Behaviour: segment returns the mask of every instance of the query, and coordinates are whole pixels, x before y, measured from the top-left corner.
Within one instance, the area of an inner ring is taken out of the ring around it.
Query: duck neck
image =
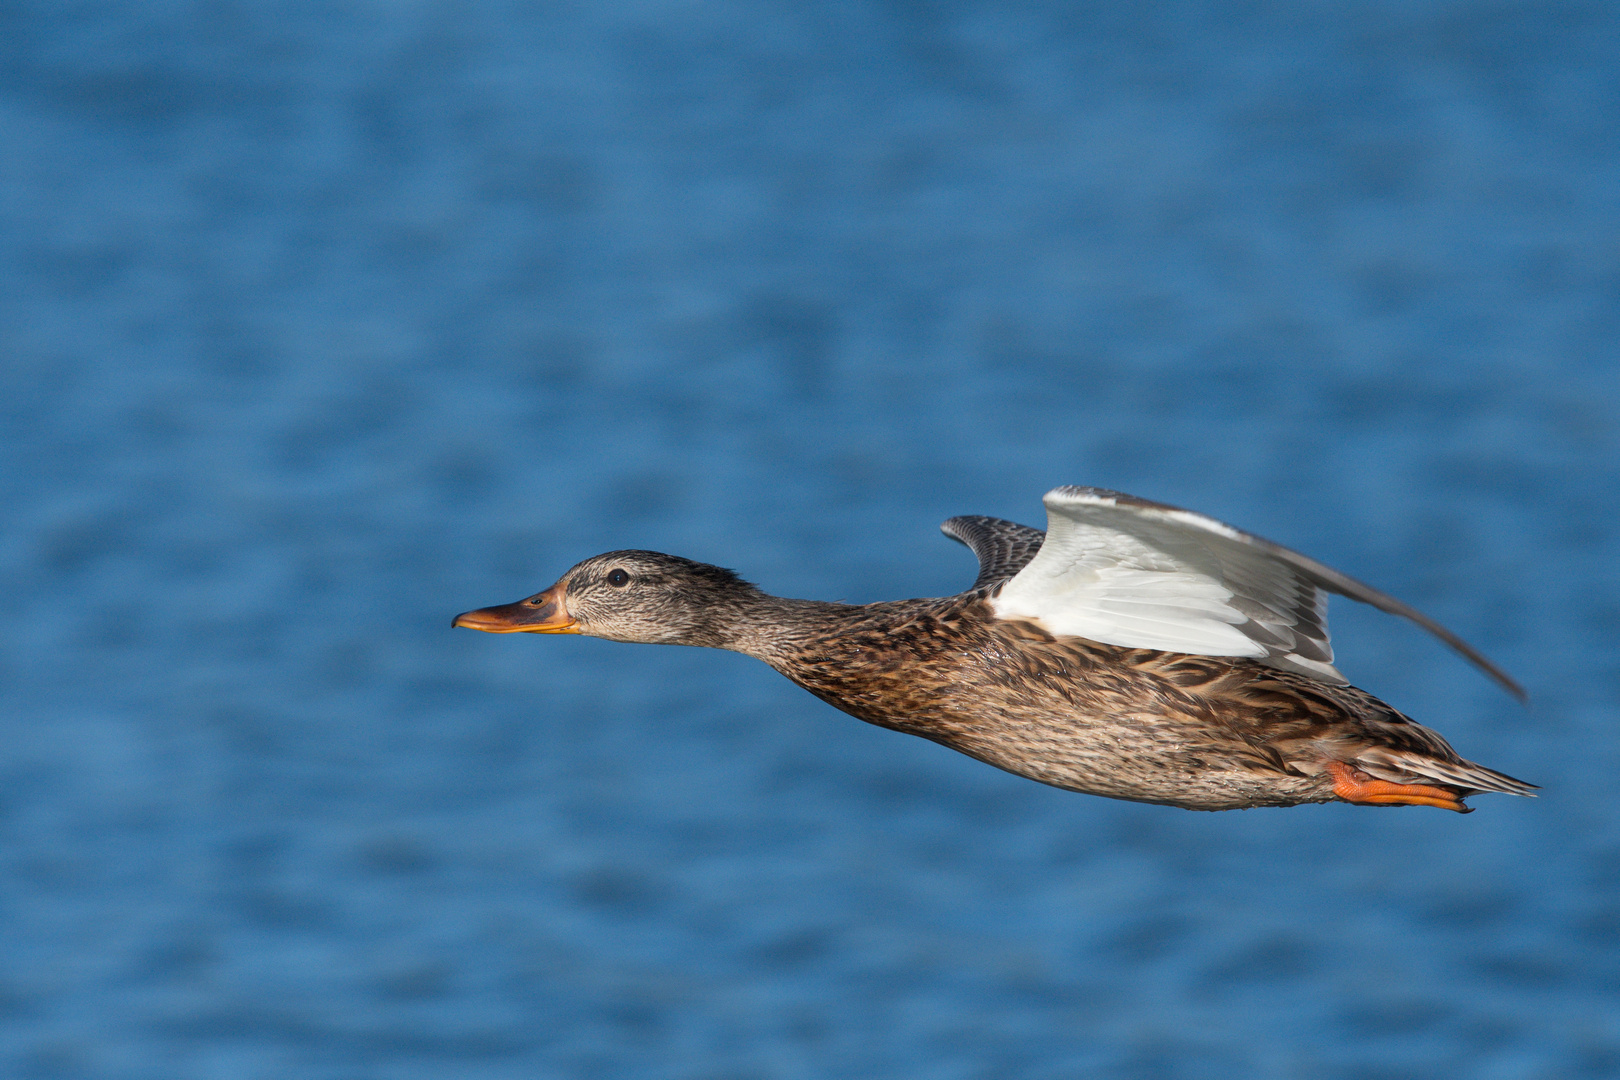
[[[820,601],[783,598],[756,591],[752,595],[737,600],[701,634],[702,639],[690,643],[730,650],[754,657],[774,666],[780,658],[803,648],[804,644],[826,634],[830,624],[860,609],[849,605]]]

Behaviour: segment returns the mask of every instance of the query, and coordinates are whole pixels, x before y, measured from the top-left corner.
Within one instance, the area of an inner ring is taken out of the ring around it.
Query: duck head
[[[727,569],[652,551],[629,550],[606,553],[577,564],[548,589],[518,602],[462,613],[451,625],[496,633],[571,633],[627,642],[681,644],[728,648],[734,628],[745,618],[751,606],[766,595]]]

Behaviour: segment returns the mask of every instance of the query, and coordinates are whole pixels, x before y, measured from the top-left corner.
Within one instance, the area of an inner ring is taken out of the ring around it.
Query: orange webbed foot
[[[1355,804],[1372,805],[1426,805],[1466,813],[1473,812],[1453,792],[1443,788],[1425,785],[1404,785],[1376,779],[1363,771],[1343,762],[1329,760],[1326,767],[1334,779],[1333,793],[1341,800]]]

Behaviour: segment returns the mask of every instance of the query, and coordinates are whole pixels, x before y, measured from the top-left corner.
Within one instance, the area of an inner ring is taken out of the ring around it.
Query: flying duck
[[[1460,757],[1443,737],[1347,681],[1334,665],[1326,619],[1329,592],[1411,619],[1447,643],[1523,701],[1521,686],[1459,637],[1408,605],[1290,549],[1190,511],[1100,488],[1064,486],[1046,493],[1047,531],[982,516],[951,517],[940,529],[975,552],[981,569],[969,590],[954,596],[851,605],[771,596],[726,569],[652,551],[617,550],[579,562],[548,589],[521,601],[459,614],[452,625],[497,633],[573,633],[627,642],[679,644],[729,649],[758,658],[822,700],[864,721],[932,740],[1015,774],[1071,791],[1205,811],[1341,801],[1363,805],[1423,805],[1469,813],[1464,798],[1483,791],[1531,796],[1534,786]]]

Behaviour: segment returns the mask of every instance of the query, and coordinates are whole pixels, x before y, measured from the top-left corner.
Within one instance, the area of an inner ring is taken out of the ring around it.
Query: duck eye
[[[625,570],[616,568],[607,575],[607,580],[609,584],[615,587],[622,587],[628,584],[629,580],[629,575]]]

